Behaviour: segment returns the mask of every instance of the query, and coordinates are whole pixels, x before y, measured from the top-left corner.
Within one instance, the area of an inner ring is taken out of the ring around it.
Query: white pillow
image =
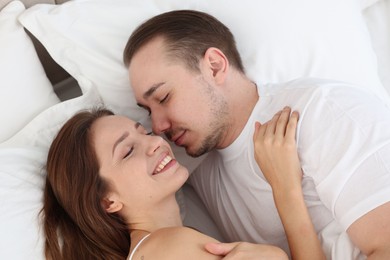
[[[46,162],[48,149],[52,141],[62,125],[75,113],[80,110],[101,104],[101,100],[96,90],[91,89],[87,90],[85,94],[80,97],[57,104],[49,108],[41,113],[13,137],[0,144],[0,197],[2,198],[0,202],[0,259],[11,259],[15,260],[34,259],[44,259],[43,249],[44,241],[42,226],[39,225],[38,219],[38,215],[43,205],[42,200],[45,177],[44,166]]]
[[[25,9],[24,5],[19,1],[12,1],[0,11],[0,66],[1,79],[0,90],[0,122],[1,126],[0,131],[0,143],[6,140],[18,131],[39,113],[45,109],[59,102],[58,98],[54,92],[53,88],[44,71],[31,40],[24,30],[23,26],[18,22],[17,18]]]
[[[390,95],[390,28],[390,0],[379,0],[375,4],[364,10],[363,15],[367,24],[373,44],[373,48],[377,56],[378,60],[378,66],[379,76],[386,90]]]
[[[381,0],[358,0],[359,3],[362,11],[363,11],[369,7],[370,7],[380,1]]]

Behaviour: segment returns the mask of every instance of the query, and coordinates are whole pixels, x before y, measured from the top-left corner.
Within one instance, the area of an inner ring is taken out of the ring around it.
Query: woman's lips
[[[176,160],[171,157],[170,155],[166,155],[160,162],[157,166],[152,175],[155,175],[160,173],[168,169],[174,164],[175,164]]]

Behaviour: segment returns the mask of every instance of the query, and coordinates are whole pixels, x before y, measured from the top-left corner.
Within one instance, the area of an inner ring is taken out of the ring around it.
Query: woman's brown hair
[[[208,48],[213,47],[220,49],[226,56],[232,66],[236,68],[239,72],[244,73],[244,69],[241,58],[237,49],[234,37],[228,28],[222,23],[212,16],[203,12],[191,10],[175,10],[158,15],[148,20],[139,26],[131,35],[124,49],[123,58],[124,63],[128,67],[133,57],[138,50],[153,39],[160,36],[165,40],[168,56],[183,62],[190,69],[197,72],[199,71],[199,61],[204,55]]]
[[[44,195],[44,206],[41,212],[43,216],[44,230],[46,238],[45,245],[45,254],[47,259],[126,259],[129,252],[130,242],[129,233],[125,223],[119,215],[107,213],[102,205],[102,201],[108,190],[108,183],[99,176],[99,164],[93,146],[91,134],[91,126],[100,117],[112,115],[111,111],[102,108],[89,111],[79,112],[65,123],[52,143],[48,154],[46,170],[47,174]]]

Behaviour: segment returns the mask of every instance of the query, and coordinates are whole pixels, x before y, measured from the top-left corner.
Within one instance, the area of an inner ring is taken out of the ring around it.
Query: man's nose
[[[159,135],[165,132],[170,129],[170,124],[168,119],[163,113],[159,112],[155,113],[152,113],[152,128],[154,133],[158,135]]]

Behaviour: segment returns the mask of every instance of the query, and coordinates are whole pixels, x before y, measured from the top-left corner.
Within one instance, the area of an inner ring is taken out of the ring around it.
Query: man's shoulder
[[[318,99],[337,100],[341,101],[348,98],[358,101],[368,98],[381,102],[382,100],[366,87],[346,82],[328,79],[314,78],[298,78],[293,80],[281,83],[264,84],[260,90],[260,97],[262,92],[263,96],[269,96],[280,99],[284,97],[286,101],[290,100],[293,103],[301,101],[305,101],[307,102],[314,101]]]
[[[264,88],[270,91],[274,90],[279,91],[300,90],[305,92],[320,92],[318,93],[326,92],[339,91],[341,90],[345,92],[367,92],[371,93],[368,87],[364,86],[357,85],[352,83],[337,80],[320,78],[303,77],[301,78],[297,78],[289,81],[277,83],[272,83],[264,84]]]
[[[302,78],[298,78],[283,82],[271,83],[265,83],[264,86],[267,90],[278,90],[276,91],[287,90],[299,89],[303,90],[310,91],[317,89],[325,89],[330,87],[328,86],[350,86],[352,85],[345,82],[328,79],[317,78],[303,77]]]

